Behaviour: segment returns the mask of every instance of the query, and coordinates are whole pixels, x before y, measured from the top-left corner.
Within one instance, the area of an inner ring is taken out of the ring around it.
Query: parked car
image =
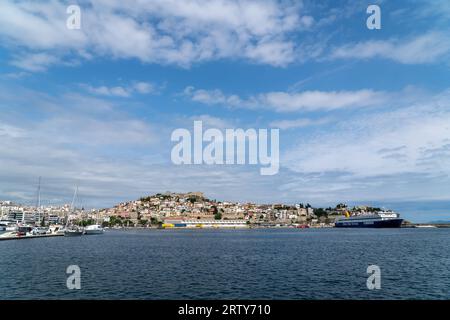
[[[32,229],[31,233],[34,235],[43,235],[47,234],[49,230],[47,229],[49,228],[41,227],[36,227]]]

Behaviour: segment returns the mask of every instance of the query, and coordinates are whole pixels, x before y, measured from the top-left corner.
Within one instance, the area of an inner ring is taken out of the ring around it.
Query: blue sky
[[[159,1],[78,1],[81,11],[81,30],[66,29],[66,9],[70,1],[7,1],[0,4],[0,198],[33,204],[38,176],[42,176],[44,202],[57,204],[69,202],[74,184],[78,181],[85,206],[100,207],[162,191],[204,191],[208,197],[223,200],[296,203],[307,202],[320,206],[344,201],[353,204],[384,204],[402,211],[407,218],[422,221],[450,219],[450,4],[446,1],[232,1]],[[192,129],[194,120],[202,120],[207,128],[280,128],[280,172],[273,176],[260,176],[258,166],[175,166],[170,161],[171,133],[176,128]],[[366,9],[372,3],[381,7],[381,30],[368,30]]]

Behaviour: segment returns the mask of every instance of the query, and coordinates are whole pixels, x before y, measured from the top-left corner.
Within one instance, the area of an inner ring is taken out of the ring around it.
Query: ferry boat
[[[400,228],[403,221],[403,219],[401,219],[399,214],[393,211],[379,211],[373,214],[366,214],[351,216],[347,213],[346,217],[338,219],[335,223],[335,227],[358,228]]]

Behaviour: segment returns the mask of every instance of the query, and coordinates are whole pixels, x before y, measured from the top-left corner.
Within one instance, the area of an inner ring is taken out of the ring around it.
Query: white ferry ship
[[[335,223],[335,227],[358,228],[399,228],[404,220],[401,219],[399,214],[393,211],[379,211],[372,214],[364,214],[353,216],[346,215],[346,217],[338,219]]]

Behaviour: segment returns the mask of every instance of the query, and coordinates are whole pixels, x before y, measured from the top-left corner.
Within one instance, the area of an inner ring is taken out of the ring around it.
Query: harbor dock
[[[36,235],[29,235],[19,236],[15,235],[7,236],[0,236],[0,241],[13,240],[32,239],[38,238],[42,238],[55,237],[64,236],[64,234],[60,233],[62,234],[55,233],[57,234]]]

